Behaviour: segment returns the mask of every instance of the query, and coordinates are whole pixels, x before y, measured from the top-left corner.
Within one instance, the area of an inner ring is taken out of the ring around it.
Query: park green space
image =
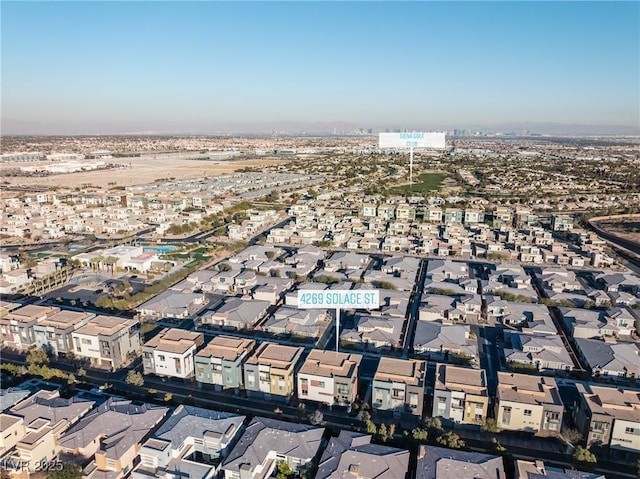
[[[393,195],[406,195],[426,193],[433,191],[438,191],[447,175],[443,173],[421,173],[415,178],[415,182],[411,185],[407,184],[390,188],[388,192]]]

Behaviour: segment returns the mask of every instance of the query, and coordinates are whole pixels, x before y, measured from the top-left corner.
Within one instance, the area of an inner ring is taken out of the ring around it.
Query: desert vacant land
[[[218,175],[235,171],[242,168],[249,167],[259,168],[280,163],[288,160],[264,158],[260,159],[213,161],[204,161],[169,158],[120,158],[105,161],[109,163],[123,164],[126,168],[120,168],[61,174],[39,177],[6,177],[0,168],[0,176],[3,182],[7,182],[12,185],[32,185],[68,187],[80,186],[84,184],[90,184],[98,187],[117,186],[127,186],[150,183],[161,178],[188,178]],[[27,165],[26,162],[21,164],[7,164],[2,168],[14,168]]]
[[[610,233],[630,241],[640,243],[640,217],[634,219],[628,218],[624,220],[602,221],[597,223],[598,226]]]

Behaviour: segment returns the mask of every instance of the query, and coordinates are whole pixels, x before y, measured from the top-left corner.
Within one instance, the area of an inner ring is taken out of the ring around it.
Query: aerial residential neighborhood
[[[33,2],[1,1],[2,54],[0,172],[0,479],[640,479],[640,3],[627,1],[515,2],[303,2],[253,1]]]
[[[205,180],[163,180],[113,191],[113,186],[33,193],[18,191],[3,196],[5,218],[16,221],[18,209],[29,231],[4,230],[10,247],[0,251],[3,279],[0,326],[3,349],[3,378],[11,387],[2,390],[2,430],[15,432],[3,440],[3,465],[15,475],[35,474],[41,461],[62,460],[79,465],[86,477],[168,477],[179,470],[190,477],[267,477],[272,474],[330,476],[380,474],[443,477],[438,471],[474,466],[478,472],[499,460],[501,477],[556,471],[544,463],[529,465],[523,451],[532,448],[558,465],[559,458],[591,453],[615,477],[620,464],[631,463],[639,452],[640,395],[640,279],[632,251],[600,238],[589,217],[531,202],[525,206],[477,198],[433,192],[391,195],[362,184],[339,183],[349,170],[334,167],[330,174],[319,166],[331,155],[359,157],[345,145],[339,153],[321,148],[298,164],[299,152],[287,157],[288,173],[280,178],[281,162],[255,173],[234,173]],[[67,404],[83,405],[61,422],[34,424],[19,411],[35,397],[56,398],[61,380]],[[300,294],[377,292],[376,307],[301,307]],[[25,452],[25,435],[45,434],[54,454]],[[135,228],[94,229],[94,218],[112,219],[118,225],[138,223]],[[440,158],[428,155],[417,162],[434,168]],[[502,464],[505,449],[521,459]],[[34,387],[20,380],[24,374],[42,382]],[[377,163],[397,164],[395,157],[380,155]],[[463,192],[473,174],[461,171]],[[325,189],[329,176],[343,189]],[[118,427],[121,414],[137,420]],[[436,465],[451,450],[449,466]],[[300,451],[285,445],[309,441]],[[64,215],[81,220],[65,224]],[[32,227],[43,217],[43,229]],[[408,452],[418,446],[415,461]],[[94,437],[105,445],[90,445]]]

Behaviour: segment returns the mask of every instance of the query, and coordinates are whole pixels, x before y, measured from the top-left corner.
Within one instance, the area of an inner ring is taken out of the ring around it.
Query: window
[[[547,415],[547,419],[548,421],[557,422],[560,420],[560,413],[558,412],[548,412]]]
[[[625,434],[634,434],[635,430],[634,428],[630,427],[626,427],[625,430]]]
[[[504,407],[503,410],[502,424],[508,425],[510,424],[511,408],[512,407]]]
[[[606,422],[594,421],[593,424],[592,429],[595,431],[605,431],[607,428],[607,424]]]
[[[164,355],[159,355],[158,357],[159,361],[160,361],[164,362],[166,358],[165,357]]]
[[[524,411],[524,416],[526,416],[530,417],[532,414],[532,410],[526,409]]]

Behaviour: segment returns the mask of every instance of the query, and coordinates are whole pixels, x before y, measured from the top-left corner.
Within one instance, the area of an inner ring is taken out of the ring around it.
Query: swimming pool
[[[151,246],[143,247],[144,252],[145,251],[152,251],[163,254],[166,253],[170,252],[178,248],[177,246],[170,245],[166,245],[164,246]]]

